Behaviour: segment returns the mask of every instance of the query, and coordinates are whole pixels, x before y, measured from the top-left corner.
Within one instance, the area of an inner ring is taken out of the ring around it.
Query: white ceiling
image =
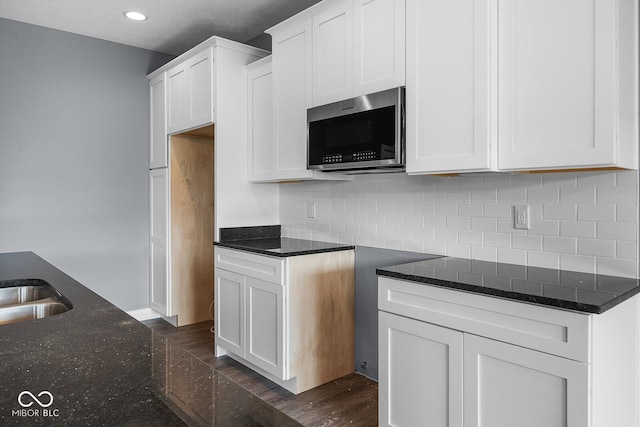
[[[0,17],[102,39],[155,51],[178,55],[214,35],[244,43],[261,34],[264,30],[314,4],[320,0],[0,0]],[[134,9],[147,15],[149,20],[137,22],[126,19],[122,12]]]

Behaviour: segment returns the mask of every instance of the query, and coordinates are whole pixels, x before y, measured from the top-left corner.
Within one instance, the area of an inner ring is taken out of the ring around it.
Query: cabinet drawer
[[[259,255],[230,249],[215,247],[215,259],[214,264],[216,268],[224,269],[279,285],[284,285],[284,259],[272,258],[267,256]]]
[[[578,313],[549,308],[433,286],[407,281],[378,277],[378,308],[382,310],[408,317],[536,350],[584,362],[590,362],[589,341],[591,325],[591,316]]]

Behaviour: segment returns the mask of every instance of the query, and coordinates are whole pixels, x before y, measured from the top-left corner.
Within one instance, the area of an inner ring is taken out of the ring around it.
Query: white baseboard
[[[141,321],[154,319],[162,317],[159,313],[150,308],[145,308],[143,309],[133,310],[126,313],[135,318],[136,320]]]

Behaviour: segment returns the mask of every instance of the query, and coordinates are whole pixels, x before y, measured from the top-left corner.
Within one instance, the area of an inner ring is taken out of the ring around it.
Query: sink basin
[[[73,308],[68,300],[47,282],[39,279],[19,279],[21,280],[0,281],[0,325],[29,320],[39,319],[63,313]]]
[[[48,287],[31,285],[32,286],[17,286],[2,288],[0,288],[0,307],[36,301],[44,299],[52,296],[52,294]]]
[[[1,307],[0,308],[0,325],[22,321],[38,319],[62,313],[70,310],[67,306],[53,298],[51,298],[35,302]]]

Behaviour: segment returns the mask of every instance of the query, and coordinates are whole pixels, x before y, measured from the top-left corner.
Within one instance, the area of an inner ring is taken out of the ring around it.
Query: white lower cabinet
[[[214,276],[215,280],[215,340],[216,356],[228,355],[292,392],[299,393],[353,372],[354,365],[354,254],[352,250],[281,258],[216,247]]]
[[[280,284],[275,284],[249,277],[246,280],[246,304],[247,312],[245,317],[247,334],[246,341],[246,359],[250,362],[270,373],[287,380],[289,376],[285,373],[284,356],[284,287]]]
[[[518,427],[539,427],[589,426],[589,365],[584,363],[464,333],[464,418],[466,426]]]
[[[575,427],[638,426],[638,298],[634,297],[599,315],[565,311],[452,290],[406,281],[379,277],[379,423],[384,426],[471,427],[487,426],[494,427]]]
[[[379,390],[386,390],[379,393],[380,425],[399,426],[414,426],[417,419],[425,426],[462,427],[463,334],[457,331],[383,312],[379,312],[379,364],[380,368],[379,381]]]
[[[216,315],[215,323],[216,341],[217,345],[223,345],[229,350],[243,357],[245,356],[244,338],[245,306],[244,302],[245,284],[245,276],[225,270],[219,269],[215,269],[214,275]],[[223,323],[219,319],[224,319]]]

